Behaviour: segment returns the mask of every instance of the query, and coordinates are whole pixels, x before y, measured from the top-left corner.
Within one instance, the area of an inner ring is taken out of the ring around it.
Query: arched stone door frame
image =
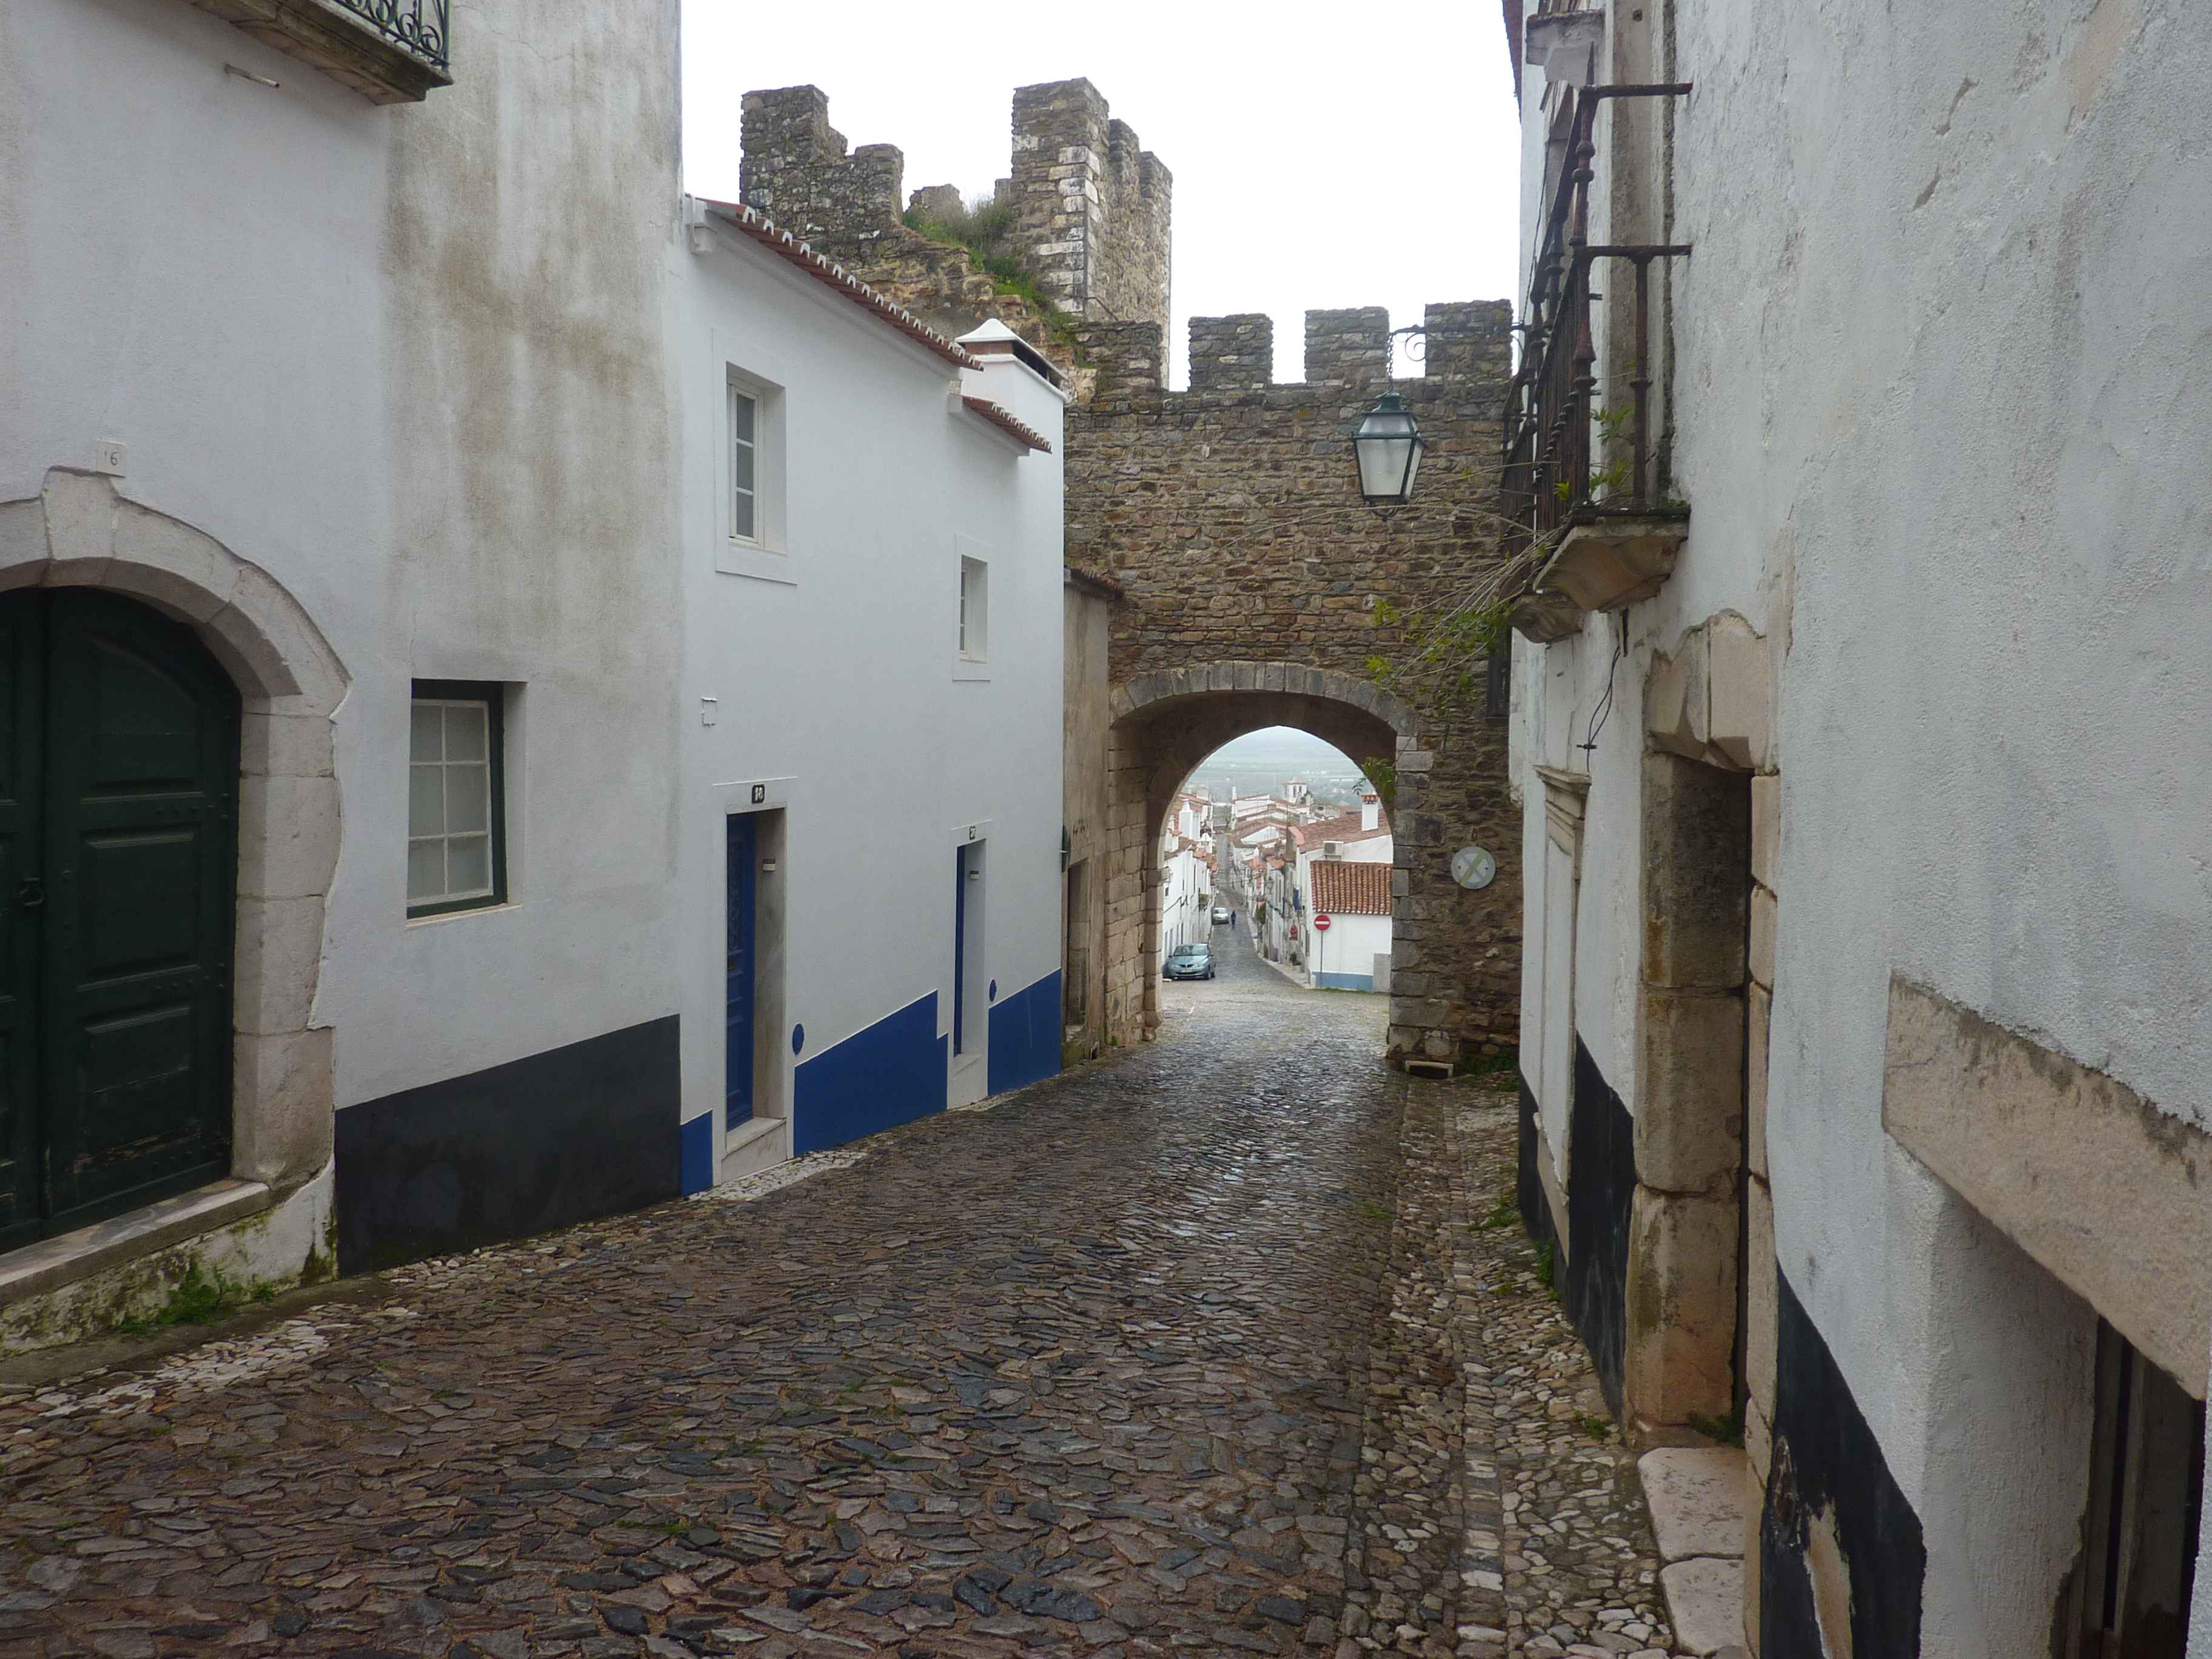
[[[301,604],[274,577],[185,522],[120,496],[108,477],[57,468],[47,471],[40,495],[0,503],[0,591],[39,586],[93,587],[133,598],[192,628],[230,676],[241,697],[236,928],[234,955],[233,1174],[284,1191],[307,1181],[330,1162],[335,1123],[331,1026],[314,1021],[325,909],[339,848],[340,802],[333,762],[332,720],[350,684],[343,664]]]
[[[1158,1031],[1161,900],[1157,860],[1152,857],[1170,799],[1193,769],[1224,742],[1273,725],[1293,726],[1331,743],[1358,763],[1387,752],[1397,771],[1399,794],[1392,820],[1401,847],[1393,878],[1394,905],[1402,903],[1407,885],[1403,872],[1407,812],[1431,758],[1420,746],[1420,723],[1411,708],[1370,683],[1341,672],[1280,661],[1228,660],[1137,675],[1113,690],[1109,696],[1109,797],[1114,856],[1107,894],[1107,1018],[1109,1032],[1124,1043]],[[1393,1048],[1405,1046],[1399,998],[1393,994]]]

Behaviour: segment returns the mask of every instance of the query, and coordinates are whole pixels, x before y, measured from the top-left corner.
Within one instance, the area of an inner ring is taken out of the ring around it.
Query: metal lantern
[[[1352,438],[1362,498],[1368,505],[1378,507],[1402,505],[1410,501],[1425,441],[1399,394],[1387,393],[1380,396],[1362,418]]]

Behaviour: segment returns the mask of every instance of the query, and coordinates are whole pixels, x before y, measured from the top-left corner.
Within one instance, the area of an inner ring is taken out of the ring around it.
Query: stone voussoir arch
[[[1273,694],[1309,697],[1359,708],[1391,726],[1401,747],[1418,743],[1419,720],[1408,706],[1366,679],[1334,671],[1283,661],[1235,659],[1141,673],[1114,687],[1109,695],[1109,714],[1115,724],[1160,704],[1212,693]]]
[[[1162,917],[1158,870],[1154,854],[1170,800],[1194,768],[1223,742],[1268,725],[1293,725],[1329,741],[1361,764],[1388,757],[1397,769],[1401,791],[1428,769],[1419,717],[1411,707],[1365,678],[1341,672],[1280,660],[1230,659],[1144,672],[1113,686],[1109,693],[1109,801],[1115,855],[1107,890],[1105,983],[1108,1031],[1121,1043],[1151,1036],[1159,1029],[1158,974]],[[1395,902],[1403,904],[1407,884],[1394,872]]]
[[[330,1164],[334,1133],[333,1030],[314,1018],[327,902],[337,860],[341,821],[331,722],[351,684],[343,662],[299,600],[270,574],[191,525],[123,496],[106,476],[54,467],[36,496],[0,502],[0,590],[87,586],[135,599],[191,628],[233,679],[241,698],[237,892],[233,980],[233,1175],[283,1194],[313,1178]]]

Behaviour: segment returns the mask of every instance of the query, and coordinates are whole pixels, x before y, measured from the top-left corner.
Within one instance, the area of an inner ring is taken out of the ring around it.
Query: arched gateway
[[[1145,851],[1157,845],[1170,799],[1196,766],[1221,745],[1247,733],[1281,725],[1317,736],[1363,765],[1382,759],[1401,771],[1420,771],[1426,759],[1419,748],[1418,720],[1410,709],[1372,684],[1339,672],[1281,662],[1233,660],[1140,675],[1111,692],[1108,802],[1113,847],[1138,851],[1132,878],[1117,880],[1109,888],[1105,916],[1106,1014],[1109,1030],[1123,1042],[1158,1029],[1161,915],[1159,870]],[[1394,875],[1394,926],[1407,887]]]
[[[1125,1044],[1146,1036],[1158,939],[1153,849],[1167,798],[1214,746],[1270,723],[1294,726],[1332,744],[1364,767],[1386,761],[1393,844],[1389,1049],[1395,1060],[1448,1066],[1499,1057],[1517,1039],[1522,816],[1508,786],[1502,684],[1469,696],[1481,669],[1431,682],[1403,673],[1394,696],[1378,684],[1377,663],[1406,665],[1431,621],[1460,613],[1498,573],[1498,412],[1510,377],[1510,308],[1500,303],[1429,306],[1419,373],[1395,374],[1392,319],[1381,307],[1307,313],[1302,381],[1275,380],[1272,323],[1260,315],[1193,319],[1187,389],[1164,386],[1162,331],[1152,323],[1078,324],[1089,391],[1066,416],[1066,542],[1071,575],[1069,769],[1068,1027],[1072,1042]],[[1370,508],[1358,489],[1349,436],[1377,397],[1389,392],[1415,416],[1426,446],[1413,499],[1383,512]],[[1451,866],[1462,848],[1490,854],[1462,866],[1495,872],[1486,885],[1460,886]]]

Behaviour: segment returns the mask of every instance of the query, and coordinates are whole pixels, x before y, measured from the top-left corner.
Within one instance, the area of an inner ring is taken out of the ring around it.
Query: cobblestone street
[[[684,1203],[385,1276],[382,1297],[332,1303],[149,1365],[0,1395],[0,1652],[147,1659],[169,1655],[911,1654],[1669,1654],[1642,1504],[1588,1372],[1509,1211],[1515,1127],[1510,1089],[1410,1083],[1379,1066],[1380,999],[1298,990],[1222,930],[1220,979],[1164,988],[1164,1040],[978,1110],[954,1112]]]

